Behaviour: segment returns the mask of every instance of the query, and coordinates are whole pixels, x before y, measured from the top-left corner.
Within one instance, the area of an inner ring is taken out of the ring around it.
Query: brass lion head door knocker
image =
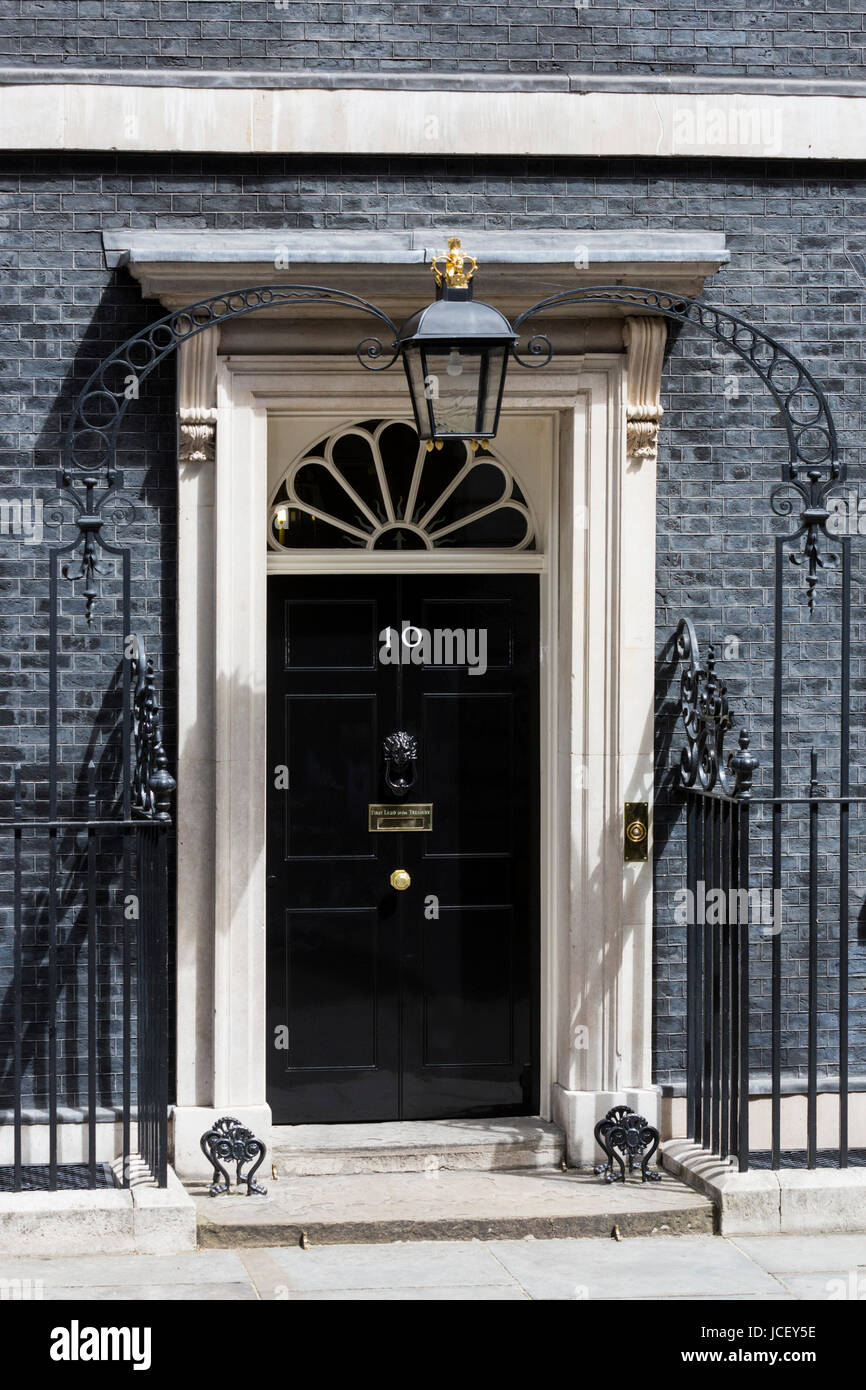
[[[385,764],[385,782],[389,790],[396,796],[404,796],[415,783],[417,758],[417,739],[404,731],[398,731],[388,735],[382,744]]]

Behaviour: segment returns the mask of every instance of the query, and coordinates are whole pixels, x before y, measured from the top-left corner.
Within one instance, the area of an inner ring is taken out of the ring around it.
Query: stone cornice
[[[197,299],[242,286],[295,282],[324,285],[368,297],[397,315],[411,312],[434,288],[425,271],[433,252],[442,251],[450,231],[427,228],[404,232],[328,231],[163,231],[111,230],[102,235],[108,267],[125,267],[139,281],[146,296],[159,298],[168,308],[178,308]],[[488,232],[463,229],[464,242],[480,262],[478,297],[494,301],[505,313],[517,313],[533,301],[572,286],[611,283],[645,284],[694,296],[702,293],[705,281],[730,259],[723,234],[699,231],[675,232],[646,229],[609,232],[551,229],[528,232]],[[614,311],[595,305],[581,312],[597,316]]]

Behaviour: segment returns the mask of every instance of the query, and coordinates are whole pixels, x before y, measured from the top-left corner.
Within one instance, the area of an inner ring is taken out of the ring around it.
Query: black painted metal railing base
[[[58,1163],[53,1172],[49,1163],[41,1164],[24,1164],[18,1168],[14,1165],[0,1165],[0,1193],[90,1190],[114,1190],[118,1186],[109,1163],[96,1163],[94,1172],[88,1163]]]
[[[1,1190],[21,1191],[106,1186],[103,1132],[120,1130],[121,1185],[128,1188],[133,1154],[139,1154],[159,1186],[167,1184],[168,1050],[168,840],[172,824],[165,807],[175,784],[166,771],[152,668],[139,637],[130,648],[135,669],[128,716],[135,743],[135,763],[120,790],[126,815],[98,817],[94,763],[87,765],[87,818],[60,817],[56,770],[52,762],[47,818],[24,817],[21,768],[16,768],[12,821],[0,822],[0,833],[12,840],[12,925],[11,1034],[0,1098],[12,1128],[12,1162],[0,1174]],[[63,1162],[60,1127],[68,1110],[83,1114],[85,1162]],[[35,1128],[24,1120],[31,1109],[47,1113],[47,1163],[24,1163],[24,1132],[32,1142]]]
[[[801,795],[783,795],[783,576],[781,543],[776,545],[772,796],[752,793],[757,764],[744,731],[737,750],[724,759],[723,740],[733,724],[726,690],[717,673],[712,647],[703,663],[692,624],[684,618],[677,631],[677,652],[684,661],[680,709],[687,736],[679,774],[686,802],[687,1136],[722,1160],[734,1154],[740,1170],[855,1166],[863,1151],[849,1148],[850,1062],[850,923],[849,844],[852,815],[866,803],[866,797],[851,795],[849,759],[850,699],[850,549],[844,540],[839,645],[838,795],[819,795],[817,751],[810,748],[809,780]],[[749,1145],[751,1074],[755,1054],[769,1064],[770,1149],[757,1151]],[[782,1150],[782,1106],[795,1085],[806,1099],[801,1148]],[[837,1144],[818,1148],[818,1095],[835,1100]],[[760,847],[766,898],[753,886],[756,847]],[[804,1068],[803,1078],[784,1075],[792,1057]],[[826,1039],[821,1060],[826,1076],[819,1076],[819,1031]]]

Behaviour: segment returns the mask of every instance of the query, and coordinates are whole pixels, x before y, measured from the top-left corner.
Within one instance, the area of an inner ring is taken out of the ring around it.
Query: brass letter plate
[[[368,831],[373,832],[389,832],[432,831],[433,803],[397,804],[372,804],[368,804]]]
[[[647,861],[648,856],[648,804],[644,802],[624,804],[624,861],[629,862]]]

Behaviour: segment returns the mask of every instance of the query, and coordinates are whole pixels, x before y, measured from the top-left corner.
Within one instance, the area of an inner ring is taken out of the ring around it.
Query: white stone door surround
[[[558,519],[548,543],[548,581],[542,576],[542,706],[547,734],[542,760],[544,898],[541,955],[541,1111],[566,1129],[572,1161],[594,1162],[593,1124],[612,1104],[625,1101],[653,1119],[658,1105],[651,1084],[651,864],[622,863],[622,810],[625,800],[652,800],[655,500],[655,460],[626,454],[627,359],[622,352],[558,358],[542,372],[511,368],[503,418],[547,417],[557,442]],[[406,414],[403,373],[371,374],[347,357],[218,357],[215,462],[201,449],[180,462],[177,1106],[173,1118],[175,1166],[182,1175],[205,1174],[197,1140],[217,1112],[233,1114],[265,1138],[271,1124],[265,1089],[265,653],[268,412],[322,412],[323,422]],[[445,563],[461,568],[459,552],[451,551]]]

